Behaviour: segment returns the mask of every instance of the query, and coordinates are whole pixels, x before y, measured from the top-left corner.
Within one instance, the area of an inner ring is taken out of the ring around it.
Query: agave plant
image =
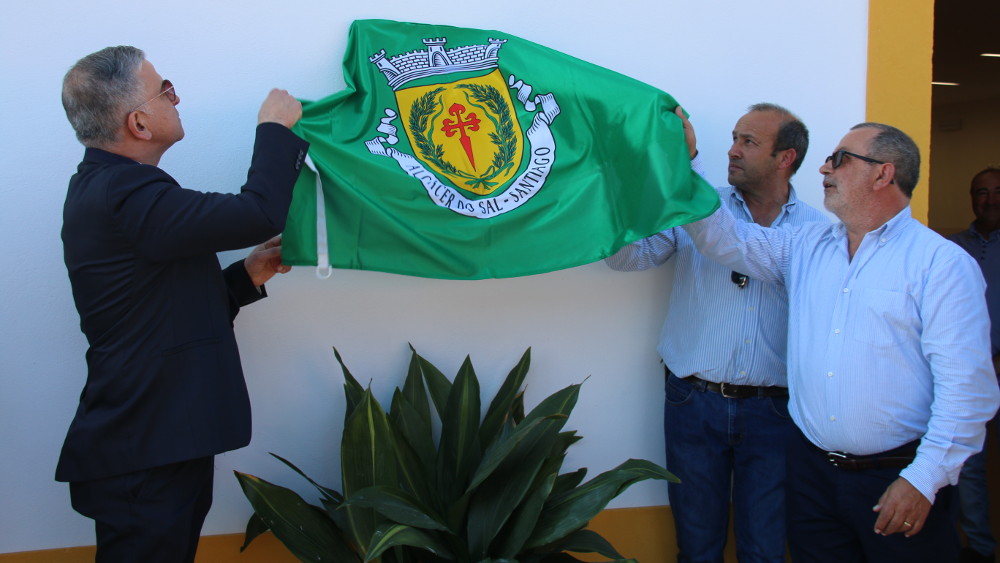
[[[452,382],[411,347],[412,356],[404,386],[395,390],[389,413],[351,374],[335,348],[334,352],[345,376],[346,412],[341,448],[342,493],[314,482],[288,460],[272,454],[311,483],[319,491],[319,505],[309,504],[293,491],[245,473],[235,473],[255,512],[248,523],[243,549],[268,528],[301,561],[409,563],[551,563],[579,561],[571,553],[596,553],[617,562],[635,561],[623,558],[607,540],[584,527],[608,502],[634,483],[647,479],[678,480],[664,468],[649,461],[631,459],[583,484],[587,469],[559,474],[568,447],[580,439],[575,432],[562,430],[579,394],[580,384],[570,385],[542,401],[525,415],[522,386],[530,364],[530,347],[512,369],[482,417],[479,382],[468,356]],[[431,402],[439,423],[433,424]]]

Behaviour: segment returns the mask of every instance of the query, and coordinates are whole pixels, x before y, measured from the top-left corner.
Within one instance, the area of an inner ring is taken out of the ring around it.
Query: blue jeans
[[[678,563],[721,563],[728,533],[730,508],[733,504],[737,555],[741,563],[764,562],[785,562],[785,503],[784,490],[786,437],[794,429],[787,411],[787,398],[759,398],[729,399],[710,391],[701,391],[672,374],[667,377],[664,424],[667,468],[679,477],[683,483],[668,485],[670,505],[674,516],[679,548]]]
[[[996,549],[997,543],[992,534],[989,519],[989,498],[987,486],[986,461],[986,444],[984,443],[983,451],[968,458],[962,468],[958,486],[960,525],[968,540],[968,546],[977,552],[984,555],[993,555]]]

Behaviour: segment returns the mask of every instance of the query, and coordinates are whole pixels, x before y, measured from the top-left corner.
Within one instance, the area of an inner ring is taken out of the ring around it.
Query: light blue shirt
[[[848,239],[844,225],[807,224],[799,228],[769,229],[739,221],[724,209],[699,222],[684,227],[702,252],[734,268],[744,268],[751,276],[785,285],[789,295],[788,372],[791,417],[807,438],[821,449],[861,455],[880,453],[920,439],[916,459],[900,474],[932,502],[939,487],[957,482],[963,460],[982,448],[986,423],[996,411],[1000,398],[989,355],[989,326],[984,295],[985,285],[975,261],[958,247],[914,220],[908,206],[885,224],[865,236],[852,259],[848,255]]]
[[[680,228],[672,228],[625,246],[605,261],[612,269],[626,271],[642,270],[658,266],[672,258],[675,273],[669,294],[669,306],[657,350],[667,366],[680,377],[695,375],[708,381],[759,386],[786,386],[786,342],[788,301],[783,287],[751,278],[743,289],[731,281],[732,270],[716,263],[700,254],[687,234]],[[788,198],[773,225],[801,225],[809,221],[827,221],[826,216],[814,208],[800,201],[792,188]],[[742,221],[754,221],[740,193],[732,187],[717,188],[722,204]]]
[[[976,231],[973,224],[968,230],[957,233],[947,238],[963,247],[978,263],[987,284],[986,295],[987,307],[992,324],[991,333],[992,355],[1000,354],[1000,230],[993,231],[986,239]]]

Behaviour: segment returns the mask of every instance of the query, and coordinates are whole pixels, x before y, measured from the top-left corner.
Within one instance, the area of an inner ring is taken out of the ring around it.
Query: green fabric
[[[294,130],[311,143],[309,155],[321,175],[330,263],[335,268],[364,269],[435,278],[472,279],[524,276],[576,266],[606,258],[627,243],[709,215],[720,205],[715,191],[691,170],[680,120],[672,113],[678,103],[669,95],[641,82],[503,32],[364,19],[352,23],[344,63],[346,89],[320,101],[303,103],[303,117]],[[317,265],[317,190],[315,173],[304,168],[295,190],[282,245],[285,264]],[[394,91],[389,79],[402,72]]]

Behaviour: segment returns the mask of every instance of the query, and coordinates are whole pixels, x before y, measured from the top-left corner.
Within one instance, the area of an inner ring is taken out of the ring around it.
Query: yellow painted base
[[[675,560],[676,548],[672,514],[669,506],[605,510],[592,521],[590,527],[606,538],[625,556],[634,558],[643,563],[659,563]],[[243,534],[218,535],[202,537],[195,563],[293,563],[297,561],[274,536],[268,533],[258,537],[242,555],[238,550],[243,541]],[[90,563],[94,561],[95,550],[93,546],[4,554],[0,554],[0,563]],[[731,546],[727,555],[727,561],[735,561]],[[606,561],[599,557],[583,558],[588,561]]]

